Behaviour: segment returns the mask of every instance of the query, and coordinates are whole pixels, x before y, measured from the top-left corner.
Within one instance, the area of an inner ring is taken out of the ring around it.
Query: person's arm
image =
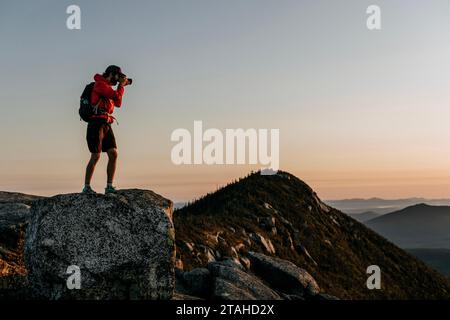
[[[101,82],[96,82],[94,87],[94,91],[101,97],[102,97],[113,100],[115,106],[117,107],[121,107],[122,99],[124,92],[124,88],[123,86],[119,84],[117,90],[114,90],[112,87],[105,83]]]
[[[124,87],[120,84],[119,84],[116,91],[117,95],[117,99],[113,99],[115,107],[121,107],[122,99],[124,92]]]

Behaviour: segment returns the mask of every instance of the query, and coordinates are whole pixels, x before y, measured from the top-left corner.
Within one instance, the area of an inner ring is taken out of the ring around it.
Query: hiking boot
[[[105,194],[116,193],[116,191],[117,191],[115,187],[111,186],[107,186],[105,189]]]
[[[89,186],[85,186],[82,191],[83,194],[96,194],[96,192]]]

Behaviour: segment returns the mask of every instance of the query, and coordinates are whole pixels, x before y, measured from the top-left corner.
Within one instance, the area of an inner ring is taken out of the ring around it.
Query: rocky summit
[[[40,200],[34,203],[31,210],[32,217],[26,233],[25,248],[25,260],[30,286],[30,295],[35,298],[54,299],[170,299],[173,293],[174,281],[175,235],[172,220],[172,202],[149,190],[120,190],[115,194],[104,195],[66,194]]]
[[[177,234],[177,267],[189,272],[207,266],[214,278],[209,296],[216,297],[226,297],[227,289],[237,297],[256,297],[275,298],[266,290],[262,290],[261,283],[256,280],[252,281],[252,288],[243,289],[242,279],[250,279],[239,271],[230,272],[230,268],[210,266],[214,263],[221,263],[225,260],[234,263],[253,277],[264,280],[262,284],[268,287],[281,297],[288,299],[365,299],[450,299],[450,280],[347,215],[323,203],[312,188],[296,177],[286,172],[281,171],[273,175],[262,175],[256,172],[238,180],[179,209],[174,212],[174,221]],[[372,290],[367,287],[368,266],[377,265],[381,271],[381,290]]]
[[[148,190],[120,190],[116,194],[104,195],[65,194],[47,198],[11,193],[0,193],[0,299],[164,299],[265,300],[396,299],[450,299],[450,280],[355,220],[322,202],[312,188],[293,175],[282,171],[270,176],[253,173],[195,201],[172,213],[172,202]],[[381,289],[372,290],[368,286],[368,266],[378,265],[381,273]]]

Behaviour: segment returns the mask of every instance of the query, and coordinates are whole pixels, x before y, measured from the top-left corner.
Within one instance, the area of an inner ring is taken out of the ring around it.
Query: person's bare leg
[[[107,153],[109,158],[107,168],[107,183],[108,185],[112,185],[113,182],[116,169],[117,159],[118,155],[118,151],[116,148],[112,148],[107,151]]]
[[[99,153],[91,153],[91,157],[86,168],[85,181],[85,185],[90,185],[91,180],[97,163],[98,163],[101,154]]]

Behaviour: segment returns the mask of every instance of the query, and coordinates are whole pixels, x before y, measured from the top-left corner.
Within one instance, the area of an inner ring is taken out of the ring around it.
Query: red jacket
[[[116,91],[112,88],[112,84],[101,75],[97,73],[94,77],[95,83],[92,93],[91,98],[91,104],[95,106],[100,101],[98,108],[102,111],[104,111],[108,114],[102,114],[93,116],[93,118],[101,118],[106,119],[108,123],[112,123],[114,119],[111,115],[114,111],[114,107],[121,107],[122,99],[124,92],[124,87],[119,84]]]

